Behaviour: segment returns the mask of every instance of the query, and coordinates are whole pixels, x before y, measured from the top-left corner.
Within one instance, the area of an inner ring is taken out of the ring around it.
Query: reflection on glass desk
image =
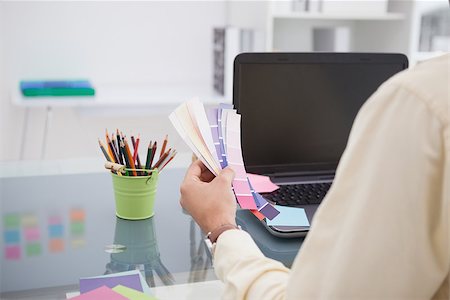
[[[2,252],[0,271],[0,299],[64,299],[67,292],[77,291],[79,278],[137,269],[141,271],[150,287],[216,280],[209,253],[203,241],[203,234],[189,215],[185,213],[179,205],[179,185],[185,175],[185,169],[168,169],[160,176],[155,205],[155,217],[139,221],[128,221],[116,217],[111,177],[108,173],[19,177],[0,179],[1,221],[0,226],[3,236],[0,245]],[[267,256],[277,259],[290,266],[302,240],[287,240],[271,236],[256,219],[245,211],[239,211],[237,219],[244,229],[250,232],[261,249]]]

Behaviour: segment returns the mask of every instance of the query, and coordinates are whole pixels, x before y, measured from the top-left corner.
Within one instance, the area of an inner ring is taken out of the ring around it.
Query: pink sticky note
[[[250,209],[257,210],[257,209],[253,196],[251,195],[247,196],[240,195],[236,196],[238,202],[242,209]]]
[[[48,220],[49,225],[57,225],[62,224],[62,220],[61,216],[57,215],[53,215],[49,217]]]
[[[97,300],[101,299],[116,300],[127,300],[127,298],[109,288],[105,286],[103,286],[93,290],[85,293],[70,299],[79,300]]]
[[[21,249],[19,245],[15,245],[17,246],[6,246],[5,249],[5,256],[7,260],[16,260],[20,259],[21,253]]]
[[[256,193],[270,193],[280,188],[269,180],[271,179],[267,176],[264,176],[255,174],[252,174],[248,173],[247,175],[250,182]]]
[[[26,241],[35,241],[40,239],[40,231],[38,227],[30,227],[24,229],[24,234]]]

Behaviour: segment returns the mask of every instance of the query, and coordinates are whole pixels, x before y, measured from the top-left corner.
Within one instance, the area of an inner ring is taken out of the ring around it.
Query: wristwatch
[[[216,242],[219,236],[224,232],[228,230],[235,229],[241,230],[241,226],[237,226],[232,224],[223,224],[211,231],[206,234],[204,241],[206,245],[212,254],[214,253]]]

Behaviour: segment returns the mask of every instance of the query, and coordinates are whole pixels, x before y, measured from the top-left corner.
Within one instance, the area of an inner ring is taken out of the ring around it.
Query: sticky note
[[[6,246],[5,249],[5,258],[8,260],[16,260],[20,259],[21,255],[21,249],[19,245],[16,245],[12,246]]]
[[[36,243],[36,242],[34,243],[30,243],[26,244],[25,249],[25,253],[26,251],[27,256],[36,256],[40,255],[42,250],[41,247],[40,243]]]
[[[64,240],[59,238],[57,239],[50,239],[49,244],[49,248],[50,252],[51,252],[55,253],[64,251]]]
[[[80,295],[72,298],[70,299],[77,300],[97,300],[101,299],[116,300],[126,300],[128,299],[124,296],[120,294],[105,286],[102,286],[98,288],[85,293],[83,293]]]
[[[37,227],[30,227],[24,229],[24,236],[26,241],[36,241],[40,239],[40,229]]]
[[[117,276],[100,276],[96,277],[82,278],[79,280],[80,288],[80,293],[85,293],[95,289],[102,286],[106,286],[112,288],[118,285],[122,285],[142,292],[143,290],[139,275],[135,274],[123,275],[118,274]]]
[[[4,215],[4,227],[7,229],[14,229],[20,227],[20,219],[18,214],[8,214]]]
[[[84,234],[84,223],[82,222],[72,222],[70,225],[70,231],[72,235],[80,235]]]
[[[55,225],[62,224],[62,219],[61,217],[57,215],[53,215],[48,218],[48,224],[51,225]]]
[[[64,229],[62,224],[58,224],[56,225],[49,225],[48,228],[50,238],[58,238],[63,236],[64,234]]]
[[[118,293],[130,300],[156,300],[156,298],[152,296],[147,295],[141,292],[129,288],[122,285],[119,285],[111,289]]]
[[[4,240],[6,244],[13,244],[20,243],[20,231],[18,230],[8,230],[4,231]]]
[[[276,217],[271,220],[266,220],[267,225],[272,226],[309,226],[310,224],[304,209],[302,208],[291,207],[275,205],[275,207],[280,213]]]
[[[271,182],[270,178],[268,176],[264,176],[255,174],[252,174],[248,173],[247,176],[255,192],[262,193],[270,193],[280,188],[278,186]]]
[[[84,247],[86,243],[84,239],[82,238],[76,238],[71,241],[72,248],[80,248]]]
[[[22,216],[22,226],[25,227],[34,227],[38,226],[38,220],[36,216],[32,214],[26,214]]]
[[[70,217],[71,221],[84,221],[85,219],[85,211],[82,209],[72,209],[70,213]],[[62,223],[61,221],[60,223]]]

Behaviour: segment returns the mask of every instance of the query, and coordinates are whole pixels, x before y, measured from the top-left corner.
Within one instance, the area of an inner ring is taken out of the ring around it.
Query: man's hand
[[[231,224],[235,225],[236,203],[234,195],[232,191],[231,185],[234,178],[234,172],[229,168],[224,168],[216,178],[199,159],[190,166],[182,183],[180,188],[181,196],[180,203],[183,208],[187,210],[205,233],[209,232],[224,224]]]

